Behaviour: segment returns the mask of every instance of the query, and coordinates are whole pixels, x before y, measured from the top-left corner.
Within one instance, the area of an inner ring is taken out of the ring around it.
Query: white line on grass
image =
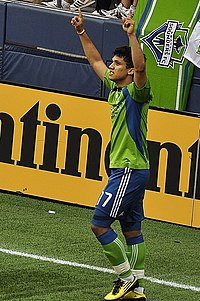
[[[43,261],[48,262],[65,265],[88,269],[106,273],[110,273],[114,274],[115,272],[111,269],[95,266],[68,261],[54,258],[37,255],[18,251],[1,248],[0,247],[0,252],[23,257],[35,259]],[[146,280],[151,282],[168,286],[177,288],[190,290],[193,291],[200,292],[200,287],[198,287],[182,284],[177,283],[163,280],[151,277],[145,277]]]

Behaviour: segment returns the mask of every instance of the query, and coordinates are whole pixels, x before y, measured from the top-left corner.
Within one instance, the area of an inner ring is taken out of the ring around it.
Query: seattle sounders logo
[[[174,63],[182,64],[184,58],[183,56],[187,47],[188,41],[188,34],[189,28],[182,28],[183,23],[173,20],[169,20],[146,36],[140,39],[145,43],[150,49],[154,56],[158,66],[167,68],[171,67],[174,68]]]

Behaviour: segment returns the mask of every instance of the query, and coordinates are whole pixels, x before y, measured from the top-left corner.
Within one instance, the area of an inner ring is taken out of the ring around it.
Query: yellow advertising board
[[[110,107],[106,102],[82,97],[2,84],[0,84],[0,174],[1,178],[0,189],[10,191],[93,207],[108,179],[108,163],[110,128]],[[151,175],[144,201],[146,217],[200,228],[200,171],[198,157],[199,119],[194,116],[190,116],[149,109],[149,125],[148,138],[151,167]]]
[[[145,207],[146,215],[152,218],[185,225],[200,227],[200,212],[196,215],[195,211],[199,208],[196,198],[200,199],[200,168],[197,157],[199,144],[199,129],[200,121],[198,117],[178,114],[161,111],[151,110],[149,116],[149,127],[148,135],[151,169],[151,177],[149,186],[146,192],[145,203]]]
[[[0,169],[1,181],[0,188],[5,190],[16,191],[31,195],[90,206],[94,206],[99,195],[103,187],[107,180],[106,172],[104,166],[104,157],[110,134],[109,109],[107,103],[95,100],[31,89],[1,84],[0,95],[0,111],[1,129],[0,152]]]

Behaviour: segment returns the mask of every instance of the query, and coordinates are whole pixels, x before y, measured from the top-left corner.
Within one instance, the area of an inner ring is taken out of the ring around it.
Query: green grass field
[[[31,300],[38,301],[42,300],[47,301],[102,301],[104,296],[111,288],[115,276],[111,271],[109,263],[102,253],[101,248],[90,230],[90,221],[93,211],[92,209],[78,207],[66,204],[5,193],[0,193],[0,218],[1,224],[0,241],[0,300],[30,301]],[[145,284],[148,301],[181,301],[185,300],[194,301],[200,300],[200,262],[199,258],[200,242],[200,233],[198,229],[190,228],[146,219],[142,225],[147,247],[146,270],[146,277]],[[48,213],[49,210],[54,210],[55,214]],[[117,223],[114,230],[120,230]],[[102,267],[98,270],[92,267]]]

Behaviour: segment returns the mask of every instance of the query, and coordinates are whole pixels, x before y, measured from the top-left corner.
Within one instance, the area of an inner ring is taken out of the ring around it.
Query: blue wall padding
[[[8,3],[7,7],[6,38],[6,42],[10,42],[14,44],[20,44],[35,47],[37,46],[66,52],[70,52],[78,54],[83,54],[79,39],[70,23],[72,17],[72,13],[47,9],[42,9],[38,7],[21,5],[22,4]],[[88,31],[93,33],[98,32],[98,38],[96,39],[97,47],[102,48],[103,23],[100,20],[95,22],[91,17],[90,19]]]
[[[4,42],[5,24],[5,20],[6,8],[6,2],[0,2],[0,50],[3,46]]]
[[[121,46],[128,45],[128,40],[127,36],[124,32],[121,25],[121,21],[117,20],[107,19],[104,23],[104,29],[103,44],[102,58],[103,56],[104,60],[111,60],[112,56],[113,56],[113,52],[115,48]]]
[[[199,84],[196,84],[194,83],[191,85],[190,96],[187,107],[187,111],[195,113],[200,113],[200,78],[199,80]]]
[[[0,79],[1,81],[3,77],[2,72],[2,51],[0,48]]]
[[[44,88],[49,88],[64,91],[96,96],[100,95],[101,86],[101,82],[97,76],[94,73],[89,64],[84,64],[73,62],[69,62],[61,60],[43,57],[10,51],[5,51],[4,56],[4,61],[3,76],[4,80],[16,83],[18,83]]]
[[[5,24],[6,8],[6,2],[0,2],[0,80],[2,80],[2,76],[3,60],[3,51],[2,53],[4,45],[5,28]]]
[[[74,14],[66,12],[48,9],[15,3],[7,3],[7,11],[5,45],[6,50],[3,65],[3,75],[5,80],[46,88],[59,89],[62,91],[85,94],[91,96],[103,96],[107,95],[102,86],[102,84],[84,58],[84,53],[79,38],[70,22]],[[106,18],[95,18],[86,14],[84,23],[85,29],[106,62],[110,61],[114,49],[123,44],[128,44],[127,36],[122,29],[120,20],[112,21]],[[43,55],[51,57],[52,58],[43,57],[42,53],[38,51],[38,47],[63,52],[73,56],[69,58],[64,57],[60,60],[59,54],[54,55],[50,52]],[[82,57],[80,58],[74,57],[77,55]]]
[[[196,113],[200,113],[200,68],[195,67],[192,81],[190,91],[187,107],[187,111]]]
[[[198,78],[200,82],[200,74],[200,68],[195,67],[194,70],[194,75],[193,73],[194,81],[196,78],[197,80]],[[200,83],[199,82],[199,85]]]

